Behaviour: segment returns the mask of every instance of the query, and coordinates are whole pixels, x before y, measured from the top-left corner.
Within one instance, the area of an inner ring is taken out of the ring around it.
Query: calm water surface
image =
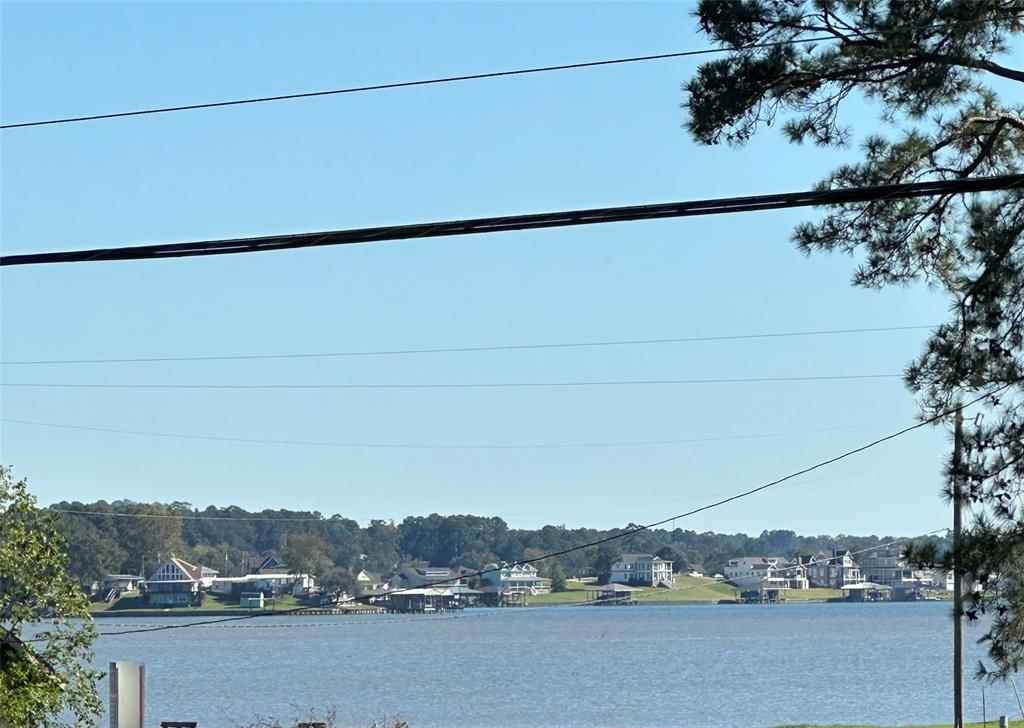
[[[469,611],[457,615],[264,618],[217,626],[100,638],[96,648],[98,665],[115,659],[145,662],[147,673],[147,726],[171,719],[199,720],[200,728],[245,725],[262,716],[290,717],[309,707],[335,706],[345,725],[365,725],[384,715],[401,715],[414,728],[572,728],[737,726],[760,727],[791,723],[867,723],[883,725],[941,722],[951,715],[949,680],[951,665],[950,606],[938,603],[762,605],[758,606],[704,606],[566,607]],[[1021,715],[1009,685],[986,687],[987,717]],[[188,619],[97,619],[101,631],[114,631],[126,625],[183,623]],[[981,685],[967,680],[968,717],[981,720]],[[967,629],[969,675],[982,651],[974,643],[980,630]]]

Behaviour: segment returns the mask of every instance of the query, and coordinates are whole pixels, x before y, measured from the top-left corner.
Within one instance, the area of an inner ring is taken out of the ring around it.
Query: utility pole
[[[963,581],[958,562],[954,561],[953,610],[954,614],[953,655],[953,680],[954,728],[964,728],[963,703]],[[955,417],[954,432],[954,446],[952,462],[953,490],[953,542],[954,560],[959,553],[961,538],[961,512],[963,496],[962,483],[963,416],[962,408],[958,406]]]

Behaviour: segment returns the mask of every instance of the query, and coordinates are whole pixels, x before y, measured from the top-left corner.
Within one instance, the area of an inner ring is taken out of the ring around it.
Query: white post
[[[110,728],[144,728],[144,667],[142,663],[119,661],[109,663],[110,702]]]

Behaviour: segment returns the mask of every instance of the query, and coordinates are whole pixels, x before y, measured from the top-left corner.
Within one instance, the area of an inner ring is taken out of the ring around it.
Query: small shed
[[[892,597],[892,588],[888,586],[870,582],[860,582],[862,583],[849,584],[842,587],[842,590],[850,601],[890,601]]]
[[[253,609],[263,609],[265,604],[265,598],[263,592],[242,592],[240,596],[240,606],[244,608]]]

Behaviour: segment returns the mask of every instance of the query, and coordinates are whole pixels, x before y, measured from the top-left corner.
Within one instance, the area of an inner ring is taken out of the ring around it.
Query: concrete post
[[[142,663],[119,661],[109,663],[110,702],[110,728],[144,728],[144,667]]]

